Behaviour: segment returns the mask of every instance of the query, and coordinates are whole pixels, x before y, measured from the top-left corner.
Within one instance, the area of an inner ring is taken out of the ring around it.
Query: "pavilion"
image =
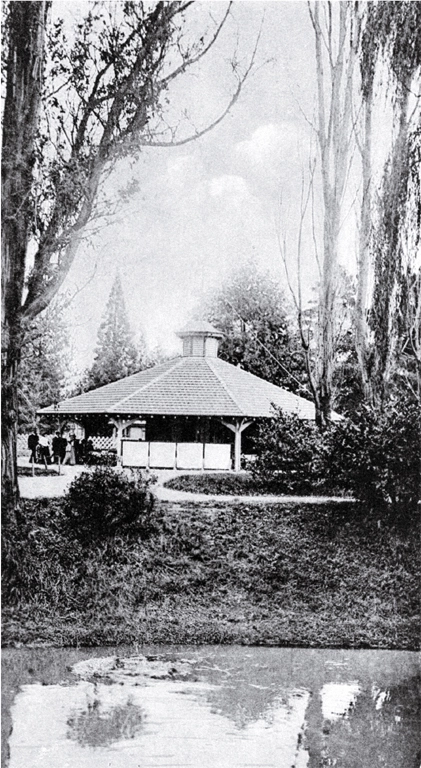
[[[50,416],[82,425],[86,436],[94,434],[92,426],[99,418],[114,426],[115,443],[122,466],[159,468],[240,470],[243,432],[258,420],[274,418],[273,406],[280,407],[285,413],[297,415],[300,419],[315,420],[315,409],[313,403],[220,359],[218,355],[218,346],[223,334],[207,322],[199,322],[188,326],[177,334],[183,341],[183,355],[109,384],[42,409],[38,413],[43,416]]]

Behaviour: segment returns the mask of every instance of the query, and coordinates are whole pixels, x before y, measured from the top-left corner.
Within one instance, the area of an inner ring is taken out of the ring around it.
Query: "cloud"
[[[197,159],[191,155],[181,155],[170,158],[167,163],[167,170],[165,182],[173,191],[180,190],[187,186],[191,187],[192,184],[197,183],[200,179],[202,169],[198,167]]]
[[[245,158],[254,165],[266,164],[268,161],[272,161],[278,157],[284,140],[284,132],[280,126],[271,123],[259,126],[253,133],[250,139],[238,143],[235,148],[237,153]]]
[[[218,198],[227,198],[232,202],[236,204],[242,203],[250,199],[251,195],[247,183],[242,176],[225,174],[221,176],[212,178],[209,182],[208,185],[209,194],[213,197]]]
[[[281,165],[300,162],[300,156],[307,154],[310,137],[307,127],[294,121],[286,121],[276,124],[272,123],[259,126],[253,133],[250,138],[236,144],[235,149],[236,154],[239,159],[247,162],[255,172],[272,172]]]

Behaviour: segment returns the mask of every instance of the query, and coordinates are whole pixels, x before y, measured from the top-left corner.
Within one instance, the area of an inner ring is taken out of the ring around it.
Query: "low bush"
[[[328,481],[339,483],[344,490],[352,493],[356,499],[363,503],[365,510],[383,512],[390,511],[403,521],[415,511],[420,497],[420,481],[421,431],[420,414],[416,403],[390,403],[381,411],[365,407],[348,419],[334,425],[325,435],[321,470]]]
[[[320,472],[320,464],[318,460],[322,444],[322,437],[313,423],[301,420],[296,416],[287,415],[277,408],[276,416],[272,421],[261,426],[257,437],[254,441],[254,451],[256,458],[248,467],[254,479],[260,486],[277,493],[314,493],[321,490],[322,482]]]
[[[116,450],[111,449],[109,450],[93,450],[88,452],[85,457],[84,463],[88,466],[112,466],[112,467],[117,465],[117,454]]]
[[[148,535],[151,528],[151,513],[154,499],[149,490],[150,481],[143,478],[141,474],[133,472],[131,478],[124,472],[108,467],[97,467],[90,471],[83,472],[72,482],[64,499],[64,513],[71,529],[80,537],[89,539],[113,535],[129,530],[134,530],[142,536]]]

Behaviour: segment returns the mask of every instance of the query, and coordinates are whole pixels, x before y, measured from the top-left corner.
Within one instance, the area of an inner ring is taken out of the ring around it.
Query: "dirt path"
[[[228,503],[242,502],[253,503],[276,503],[283,502],[287,503],[296,502],[319,504],[331,501],[337,502],[348,502],[353,500],[349,498],[318,496],[272,495],[225,495],[194,493],[166,488],[162,485],[158,484],[152,489],[155,496],[162,501],[171,502],[189,501],[198,502],[203,502],[216,501]]]
[[[251,503],[276,503],[283,502],[287,503],[296,502],[318,504],[330,501],[339,502],[349,502],[349,498],[319,496],[269,495],[225,495],[195,493],[171,489],[164,487],[164,483],[178,474],[174,471],[164,470],[153,472],[156,482],[152,489],[154,494],[159,500],[167,502],[205,502],[216,501],[228,503],[244,502]],[[73,466],[67,465],[61,468],[61,475],[57,474],[56,468],[52,466],[49,476],[19,477],[19,485],[21,496],[25,498],[38,498],[42,497],[55,498],[62,496],[73,479],[87,469],[82,465]],[[28,459],[19,459],[18,466],[28,466]]]

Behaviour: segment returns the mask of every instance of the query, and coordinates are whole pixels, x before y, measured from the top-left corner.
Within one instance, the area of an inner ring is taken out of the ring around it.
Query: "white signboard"
[[[177,443],[177,469],[196,469],[200,470],[203,469],[203,443]]]
[[[150,442],[150,467],[157,468],[175,468],[175,460],[176,444],[168,442]]]
[[[208,469],[231,470],[231,444],[206,444],[205,447],[204,468]]]
[[[122,465],[128,467],[148,467],[148,461],[149,443],[138,441],[122,440]]]

